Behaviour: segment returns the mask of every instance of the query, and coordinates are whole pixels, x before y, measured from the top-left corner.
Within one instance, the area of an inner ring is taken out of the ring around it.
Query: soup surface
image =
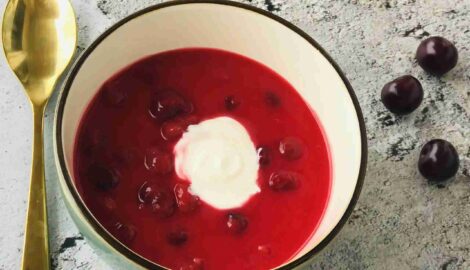
[[[92,101],[82,119],[77,138],[74,156],[75,184],[86,205],[97,219],[111,234],[138,254],[163,266],[173,269],[266,269],[281,265],[294,256],[312,236],[325,210],[330,190],[331,174],[328,147],[319,122],[310,108],[288,82],[266,66],[240,55],[215,49],[189,48],[160,53],[141,60],[127,67],[106,81]]]

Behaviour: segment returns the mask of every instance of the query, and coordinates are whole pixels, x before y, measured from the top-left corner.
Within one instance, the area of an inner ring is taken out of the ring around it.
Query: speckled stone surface
[[[310,263],[310,269],[470,269],[470,0],[244,0],[242,2],[266,9],[288,19],[314,37],[340,65],[354,88],[364,112],[368,132],[369,148],[368,172],[361,197],[351,218],[333,243]],[[9,70],[3,57],[0,63],[0,270],[18,269],[20,262],[29,174],[32,125],[29,105],[19,83]],[[65,209],[56,184],[56,174],[51,162],[51,125],[56,96],[48,108],[46,130],[46,145],[51,245],[53,269],[109,269],[94,253],[72,223]],[[162,1],[140,0],[71,0],[78,16],[79,34],[79,51],[83,50],[101,33],[118,20],[135,11]],[[418,173],[416,167],[418,153],[423,143],[432,138],[445,138],[455,145],[461,157],[461,167],[456,178],[441,186],[429,185]],[[405,117],[396,117],[387,112],[379,100],[380,89],[387,81],[404,74],[412,74],[421,81],[425,90],[425,100],[417,112]],[[414,61],[414,52],[421,39],[431,35],[441,35],[455,42],[461,56],[456,68],[444,77],[438,78],[425,74]],[[0,9],[4,9],[7,0],[0,0]]]

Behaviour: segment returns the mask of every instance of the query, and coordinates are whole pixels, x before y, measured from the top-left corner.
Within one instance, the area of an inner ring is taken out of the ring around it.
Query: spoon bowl
[[[76,22],[74,12],[68,0],[9,0],[4,15],[2,30],[2,38],[5,55],[10,66],[23,85],[28,95],[34,103],[45,102],[51,95],[55,82],[69,63],[76,48]],[[42,91],[37,90],[42,85]]]
[[[51,95],[57,80],[69,63],[76,48],[77,30],[75,15],[71,5],[68,0],[9,0],[4,15],[2,27],[2,41],[6,58],[10,66],[23,85],[26,92],[31,102],[34,116],[34,135],[32,169],[27,219],[26,220],[25,238],[23,254],[22,269],[50,269],[49,257],[45,184],[44,171],[43,142],[43,122],[44,110]]]

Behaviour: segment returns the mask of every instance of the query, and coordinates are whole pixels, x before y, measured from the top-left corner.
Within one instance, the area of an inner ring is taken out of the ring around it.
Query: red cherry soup
[[[281,265],[296,255],[312,236],[325,210],[330,190],[331,174],[328,147],[319,122],[310,108],[288,82],[266,66],[245,57],[229,52],[211,49],[194,48],[175,50],[157,54],[136,62],[118,73],[104,83],[84,115],[78,132],[74,160],[75,183],[87,206],[99,222],[114,236],[134,251],[148,259],[171,269],[266,269]],[[261,190],[238,209],[220,210],[209,205],[190,192],[190,182],[178,178],[175,172],[173,148],[188,126],[218,116],[230,116],[244,125],[258,151],[260,165],[257,182]]]

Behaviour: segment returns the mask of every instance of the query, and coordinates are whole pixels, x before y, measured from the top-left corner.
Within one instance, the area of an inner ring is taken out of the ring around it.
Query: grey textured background
[[[271,11],[293,22],[315,38],[341,66],[356,91],[365,115],[369,142],[369,161],[368,172],[361,198],[349,222],[332,244],[310,264],[312,269],[470,269],[470,44],[470,0],[255,0],[244,0],[243,2]],[[18,82],[9,70],[2,56],[0,65],[0,269],[18,269],[20,262],[30,162],[30,149],[32,128],[30,108]],[[54,169],[49,161],[47,167],[52,257],[54,269],[107,269],[79,234],[66,212],[57,187]],[[161,1],[141,0],[73,0],[79,27],[79,51],[83,50],[101,33],[116,21],[133,12]],[[462,166],[456,178],[441,186],[430,185],[417,173],[416,164],[421,144],[432,138],[446,138],[455,145],[461,156]],[[403,74],[411,74],[420,79],[425,90],[425,100],[417,112],[405,117],[396,117],[387,112],[378,99],[381,87],[388,81]],[[446,76],[438,78],[425,74],[414,61],[414,52],[421,39],[431,35],[441,35],[455,42],[461,57],[456,68]],[[53,100],[49,107],[47,118],[47,157],[51,160],[50,139]],[[4,9],[7,0],[0,0],[0,9]]]

